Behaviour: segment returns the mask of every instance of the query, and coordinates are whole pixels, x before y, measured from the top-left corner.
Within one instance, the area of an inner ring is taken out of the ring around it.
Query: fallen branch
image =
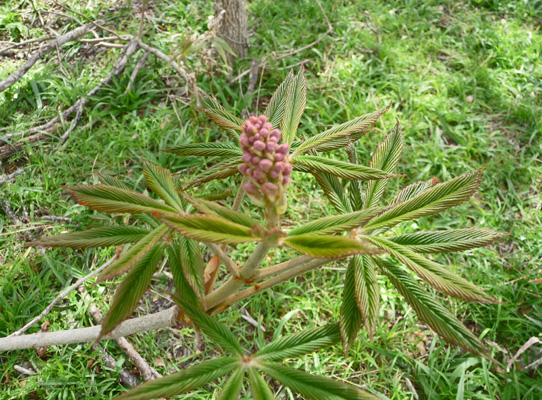
[[[37,52],[35,52],[25,64],[3,81],[0,82],[0,93],[7,89],[15,83],[44,55],[56,49],[56,48],[70,41],[76,40],[80,37],[85,35],[90,32],[94,25],[92,24],[88,24],[71,31],[64,35],[58,37],[53,41],[40,48]]]
[[[0,351],[8,351],[38,347],[46,347],[56,345],[63,345],[77,343],[86,343],[95,341],[99,336],[101,330],[101,326],[94,326],[92,327],[50,332],[40,332],[33,334],[0,338]],[[177,308],[174,306],[160,312],[137,318],[130,319],[125,321],[109,334],[101,339],[116,339],[120,337],[127,336],[137,333],[173,326],[177,318]]]
[[[13,337],[18,336],[25,332],[50,312],[57,303],[82,284],[92,277],[97,275],[112,263],[117,257],[113,257],[101,266],[84,277],[80,279],[66,289],[57,296],[40,314],[28,323],[19,330],[9,335],[8,337]]]
[[[147,50],[139,60],[134,69],[130,77],[130,80],[126,88],[125,93],[125,94],[131,91],[132,87],[134,83],[138,73],[145,63],[148,57],[151,53]]]
[[[4,159],[19,151],[28,144],[36,142],[47,142],[52,140],[51,134],[60,122],[67,119],[72,114],[83,108],[90,100],[90,98],[96,94],[115,77],[117,77],[123,72],[125,67],[129,60],[128,57],[136,51],[138,44],[137,40],[132,39],[129,43],[124,46],[124,50],[116,61],[110,73],[99,82],[98,85],[88,92],[87,96],[81,98],[59,116],[42,125],[30,130],[38,133],[22,139],[15,144],[7,144],[0,147],[0,160]],[[24,134],[11,134],[10,137]],[[3,139],[9,136],[5,135]],[[69,135],[70,130],[67,131]]]
[[[25,45],[33,43],[37,43],[52,39],[54,37],[52,36],[47,36],[39,38],[35,38],[20,42],[12,43],[12,45],[8,47],[1,49],[0,50],[0,55],[3,55],[13,49],[25,46]]]
[[[114,340],[136,366],[146,382],[147,381],[161,377],[161,375],[151,367],[147,362],[123,336]],[[103,318],[103,315],[97,306],[91,302],[91,298],[89,294],[83,292],[86,292],[84,288],[80,286],[79,292],[84,295],[84,299],[90,304],[89,311],[95,323],[100,324]]]
[[[25,171],[21,168],[18,169],[12,173],[7,175],[4,177],[0,177],[0,185],[1,185],[12,180],[13,179],[17,176],[22,174]]]

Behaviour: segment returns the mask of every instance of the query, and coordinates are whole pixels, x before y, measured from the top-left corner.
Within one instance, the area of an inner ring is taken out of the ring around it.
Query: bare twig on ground
[[[59,142],[56,148],[56,150],[64,146],[70,134],[76,127],[81,117],[83,112],[83,108],[84,104],[82,102],[77,109],[76,114],[70,125],[69,129],[60,137]]]
[[[42,216],[39,218],[46,220],[54,222],[62,223],[66,223],[71,224],[77,226],[80,224],[70,219],[65,217],[53,216]]]
[[[14,365],[14,370],[22,374],[30,376],[35,375],[36,375],[36,372],[32,370],[18,365]]]
[[[177,64],[172,58],[168,56],[164,53],[157,49],[146,44],[139,40],[138,44],[142,49],[147,51],[158,57],[165,61],[169,65],[175,69],[185,80],[188,86],[188,84],[190,81],[186,71]]]
[[[24,173],[24,169],[20,168],[18,169],[12,173],[7,175],[4,177],[0,177],[0,185],[1,185],[14,179],[15,177]]]
[[[129,43],[124,46],[124,50],[116,61],[110,73],[99,82],[97,86],[88,93],[86,97],[81,98],[65,111],[61,113],[58,117],[52,119],[47,123],[30,130],[30,132],[38,132],[12,145],[11,144],[0,146],[0,161],[19,151],[25,146],[30,143],[39,142],[46,142],[52,140],[50,133],[55,129],[60,122],[67,119],[72,114],[85,106],[89,102],[91,97],[97,93],[115,77],[119,76],[123,72],[125,67],[129,60],[129,56],[135,52],[138,44],[136,40],[132,39]],[[10,137],[12,137],[16,134],[11,134]],[[4,138],[8,136],[7,134]]]
[[[146,51],[140,58],[133,71],[130,77],[130,80],[126,88],[125,93],[125,94],[131,91],[133,85],[138,74],[140,69],[142,68],[146,61],[149,55],[151,54],[150,51]]]
[[[145,381],[155,379],[161,377],[161,375],[151,367],[147,362],[123,336],[114,340],[136,366],[141,373]],[[84,295],[85,301],[90,304],[89,311],[95,323],[100,324],[103,318],[103,315],[97,306],[91,302],[91,298],[87,291],[86,294],[84,288],[80,286],[79,292]]]
[[[0,351],[7,351],[37,347],[46,347],[54,345],[61,345],[77,343],[86,343],[95,341],[99,336],[101,330],[101,326],[93,326],[95,327],[82,328],[69,330],[48,332],[40,332],[33,334],[0,338]],[[137,318],[130,319],[125,321],[109,334],[101,339],[113,339],[138,333],[174,326],[177,316],[177,307],[174,306],[165,310],[152,314]]]
[[[14,223],[16,225],[20,224],[21,222],[17,216],[13,211],[8,201],[6,200],[2,200],[0,201],[3,212],[4,210],[5,215],[9,217]]]
[[[99,352],[102,360],[107,367],[111,369],[116,369],[117,362],[110,354],[106,352],[100,344],[96,343],[92,345],[92,349]],[[125,369],[122,369],[119,375],[119,380],[125,385],[131,387],[135,387],[140,383],[134,375],[130,372]]]
[[[524,344],[512,358],[508,361],[506,371],[509,372],[512,366],[524,352],[534,345],[538,343],[542,343],[542,340],[537,337],[532,337]],[[533,367],[537,365],[537,361],[535,361],[535,362],[526,367],[527,368]],[[542,364],[542,361],[538,360],[541,362]]]
[[[27,62],[16,71],[3,81],[0,82],[0,92],[2,92],[19,80],[42,56],[54,50],[56,46],[60,46],[66,43],[77,39],[89,33],[93,26],[93,24],[88,24],[71,31],[64,35],[58,37],[53,41],[41,47],[38,51],[33,54]]]
[[[0,55],[3,55],[9,51],[13,49],[14,49],[25,46],[25,45],[33,43],[37,43],[49,40],[55,37],[51,36],[44,36],[46,37],[35,38],[27,40],[20,42],[13,43],[11,46],[1,49],[0,50]]]
[[[56,297],[40,314],[24,326],[19,330],[9,335],[8,337],[18,336],[25,332],[39,321],[51,311],[57,303],[82,284],[92,277],[97,275],[112,263],[116,259],[116,255],[101,266],[84,277],[78,280],[72,285],[67,288]]]

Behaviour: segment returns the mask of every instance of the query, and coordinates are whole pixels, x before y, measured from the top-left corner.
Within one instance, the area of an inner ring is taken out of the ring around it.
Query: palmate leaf
[[[237,368],[233,373],[224,386],[220,392],[218,400],[234,400],[238,399],[242,386],[245,374],[245,368]]]
[[[180,199],[175,187],[171,173],[169,170],[155,165],[145,160],[143,170],[144,176],[148,187],[169,205],[179,211],[184,210]]]
[[[312,375],[300,370],[273,363],[263,362],[258,365],[264,372],[285,386],[302,395],[304,399],[311,400],[381,400],[377,396],[353,386],[328,378]]]
[[[254,356],[257,360],[270,361],[277,361],[300,356],[311,353],[320,349],[334,345],[340,341],[339,324],[331,324],[326,326],[304,330],[300,332],[282,337],[270,343],[254,354]]]
[[[268,384],[258,372],[253,368],[248,368],[248,375],[250,383],[251,392],[253,400],[274,400],[275,397]]]
[[[458,345],[465,349],[478,355],[487,356],[487,351],[480,341],[462,324],[446,309],[435,299],[430,295],[406,272],[399,267],[381,258],[377,258],[377,262],[383,272],[411,306],[419,317],[448,342]]]
[[[287,246],[297,251],[302,254],[310,256],[314,258],[343,258],[355,254],[378,254],[380,251],[368,244],[357,240],[341,236],[325,236],[309,234],[293,236],[285,238],[282,243]]]
[[[435,262],[426,258],[403,246],[383,238],[371,236],[365,238],[370,242],[384,250],[409,268],[432,287],[441,292],[457,298],[485,303],[497,303],[498,301],[470,282],[450,272]]]
[[[119,324],[131,315],[147,288],[162,256],[164,248],[162,244],[158,244],[146,253],[135,265],[123,280],[117,289],[114,296],[112,304],[102,323],[102,328],[98,340],[113,330]]]
[[[67,188],[67,190],[73,199],[80,204],[91,208],[95,210],[110,213],[141,213],[164,212],[176,212],[176,209],[162,202],[139,193],[111,186],[103,185],[80,185]]]
[[[346,356],[349,349],[357,336],[359,330],[363,321],[361,314],[357,305],[355,294],[355,283],[354,268],[350,265],[347,270],[344,283],[344,287],[340,312],[340,317],[339,321],[341,337],[343,342],[343,350]]]
[[[208,336],[219,346],[225,351],[241,356],[243,355],[243,350],[237,339],[230,330],[216,320],[200,309],[189,303],[180,296],[174,295],[173,298],[176,303],[181,309],[199,329]]]
[[[321,172],[333,175],[348,180],[363,180],[363,181],[396,177],[399,175],[393,175],[381,170],[331,159],[322,157],[312,156],[299,156],[294,161],[294,167],[299,170],[307,172]]]
[[[199,245],[196,241],[185,237],[179,237],[180,253],[180,260],[183,273],[188,283],[196,294],[202,299],[205,297],[204,279],[204,270],[205,266]]]
[[[346,192],[343,186],[337,177],[329,174],[321,173],[317,172],[313,172],[312,174],[328,199],[335,209],[341,213],[347,213],[353,211],[349,200],[345,194]],[[295,170],[295,164],[294,167]]]
[[[245,226],[251,228],[258,225],[258,222],[249,216],[233,210],[227,207],[221,205],[215,202],[195,198],[185,195],[185,199],[189,202],[199,211],[203,213],[221,217],[231,222]]]
[[[26,246],[57,247],[82,248],[116,246],[136,242],[146,236],[149,232],[148,230],[132,227],[115,226],[111,227],[106,227],[96,228],[80,232],[75,232],[61,235],[45,237],[31,243]]]
[[[284,115],[285,109],[285,101],[287,89],[294,77],[293,69],[288,74],[285,79],[276,90],[272,96],[266,109],[264,114],[272,124],[273,128],[275,128],[279,126],[281,122]]]
[[[364,132],[374,125],[374,124],[381,115],[388,111],[391,105],[372,113],[364,115],[342,124],[331,128],[306,140],[297,147],[292,154],[291,158],[293,159],[300,155],[312,149],[322,152],[333,149],[333,146],[327,150],[326,145],[330,145],[334,142],[338,142],[340,146],[336,148],[345,147],[349,142],[347,137],[357,133],[361,133]]]
[[[161,398],[167,398],[196,389],[227,374],[239,366],[239,359],[235,357],[223,357],[205,361],[201,363],[165,377],[149,381],[126,392],[115,399],[118,400],[145,400]]]
[[[470,228],[466,229],[457,229],[440,231],[420,232],[401,235],[387,238],[388,240],[401,245],[417,253],[439,253],[461,251],[475,248],[485,246],[506,235],[505,234],[482,228]]]
[[[235,116],[228,111],[214,99],[209,96],[203,96],[201,100],[203,108],[202,110],[209,116],[214,123],[226,129],[226,131],[236,138],[238,138],[238,134],[237,131],[241,131],[243,129],[241,127],[244,122],[243,120]]]
[[[380,298],[378,281],[374,263],[371,257],[367,256],[353,256],[349,268],[353,268],[354,290],[354,296],[364,324],[367,329],[370,339],[372,340],[374,331],[377,323],[380,305]]]
[[[422,217],[436,214],[447,209],[458,205],[468,200],[479,186],[481,179],[482,170],[478,170],[458,177],[440,184],[438,184],[403,202],[396,205],[370,221],[362,230],[367,231],[377,229],[388,229],[402,222]]]
[[[303,68],[300,68],[298,73],[289,83],[287,87],[285,97],[284,114],[280,125],[281,129],[283,142],[290,145],[294,140],[301,117],[304,111],[306,104],[306,80],[305,80]]]
[[[178,240],[170,242],[167,250],[169,259],[168,260],[168,266],[170,267],[173,277],[173,281],[179,297],[189,304],[191,304],[197,308],[201,308],[200,300],[190,285],[185,277],[181,261],[181,245]]]
[[[375,208],[348,213],[340,215],[324,217],[302,225],[293,229],[287,233],[287,236],[294,236],[304,234],[331,234],[338,233],[357,228],[361,226],[368,221],[375,215],[383,209],[380,207],[375,207]]]
[[[194,143],[179,145],[162,151],[181,156],[191,156],[214,157],[229,157],[242,156],[242,151],[239,145],[229,144],[217,142],[213,142],[211,143]]]
[[[260,240],[260,238],[251,236],[250,230],[248,227],[231,222],[219,217],[203,215],[164,215],[160,219],[170,227],[185,236],[199,241],[217,243],[240,243]]]
[[[108,279],[121,275],[129,270],[145,256],[157,243],[163,239],[165,235],[169,232],[169,228],[165,225],[160,225],[159,227],[150,232],[136,243],[133,245],[125,252],[113,263],[105,269],[102,272],[97,279],[97,282],[101,282]]]
[[[227,178],[239,172],[237,167],[243,162],[241,157],[232,157],[219,162],[198,175],[192,180],[186,184],[185,189],[188,189],[201,184],[214,180],[218,180]]]
[[[383,142],[379,144],[373,155],[370,166],[392,174],[394,172],[402,152],[403,144],[401,129],[399,122],[397,122],[396,126]],[[376,206],[381,198],[389,180],[370,181],[367,186],[364,199],[363,208],[370,208]]]

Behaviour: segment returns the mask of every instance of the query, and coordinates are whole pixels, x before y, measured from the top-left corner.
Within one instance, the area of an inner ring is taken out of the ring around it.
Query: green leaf
[[[332,346],[340,341],[339,324],[331,324],[326,326],[317,328],[307,329],[300,332],[282,337],[270,343],[254,354],[257,359],[265,361],[274,361],[283,360],[287,358],[292,358],[308,354],[326,347]]]
[[[235,211],[227,207],[221,205],[215,202],[194,198],[189,196],[185,196],[185,199],[189,202],[199,211],[203,213],[221,217],[231,222],[245,226],[249,228],[259,225],[257,221],[250,217],[237,211]]]
[[[410,199],[396,205],[373,219],[364,227],[364,231],[379,229],[388,229],[402,222],[436,214],[447,209],[461,204],[469,199],[479,186],[481,179],[482,170],[463,175],[435,186],[422,192],[416,196]]]
[[[241,131],[244,121],[229,112],[213,98],[209,96],[203,96],[201,100],[203,108],[202,110],[209,116],[214,123],[226,129],[230,134],[236,138],[238,138],[238,135],[236,131]]]
[[[392,174],[395,170],[403,149],[403,143],[401,129],[399,122],[398,121],[395,127],[382,143],[380,143],[373,155],[370,166]],[[389,181],[387,180],[370,181],[367,187],[363,208],[370,208],[376,206],[380,200]]]
[[[242,162],[241,157],[235,157],[226,159],[214,165],[198,175],[192,180],[186,184],[185,189],[188,189],[201,184],[214,180],[218,180],[227,178],[239,172],[238,167]]]
[[[313,175],[326,196],[338,212],[343,213],[347,213],[353,211],[349,200],[345,194],[346,192],[343,186],[337,177],[329,174],[315,172]],[[294,167],[295,170],[295,164]]]
[[[169,398],[201,387],[227,374],[239,366],[239,362],[238,358],[230,357],[224,357],[215,359],[208,360],[201,363],[165,377],[149,381],[132,389],[116,398],[116,400],[144,400],[160,398]]]
[[[204,280],[204,270],[205,266],[199,245],[196,241],[185,237],[179,237],[180,251],[180,261],[184,276],[191,287],[198,296],[203,299],[205,295]]]
[[[295,159],[294,165],[300,165],[299,169],[308,172],[321,172],[329,174],[349,180],[372,180],[396,177],[399,175],[391,175],[384,171],[377,169],[349,163],[322,157],[310,156],[300,156]]]
[[[387,238],[388,240],[406,247],[411,250],[417,253],[439,253],[461,251],[475,248],[485,246],[506,235],[505,234],[482,228],[470,228],[466,229],[458,229],[439,231],[410,233]]]
[[[132,190],[126,184],[119,179],[118,178],[106,175],[101,175],[100,173],[99,178],[100,182],[106,185],[111,186],[112,186],[127,190]]]
[[[195,143],[179,145],[168,149],[163,150],[163,151],[181,156],[192,156],[215,157],[229,157],[242,156],[242,149],[237,145],[215,142],[211,143]]]
[[[193,239],[205,242],[222,243],[240,243],[260,240],[259,238],[251,236],[250,229],[245,226],[230,222],[220,217],[203,215],[187,215],[183,216],[175,215],[165,215],[161,217],[163,222],[183,235]]]
[[[147,161],[144,162],[143,170],[144,176],[148,187],[169,205],[179,211],[183,210],[182,204],[175,187],[171,173],[168,169],[162,168]]]
[[[259,365],[264,372],[285,386],[300,394],[307,400],[380,400],[378,397],[366,391],[359,389],[355,386],[343,383],[329,378],[312,375],[300,370],[291,368],[273,363],[266,362]]]
[[[181,246],[179,242],[173,241],[168,248],[168,253],[169,257],[168,264],[171,270],[175,287],[177,291],[177,295],[185,301],[197,308],[201,308],[200,300],[188,282],[184,275],[181,260]]]
[[[160,225],[159,227],[150,232],[136,243],[133,245],[125,252],[112,264],[101,272],[96,282],[100,282],[121,275],[129,270],[145,256],[169,231],[168,227],[165,225]]]
[[[248,374],[253,400],[274,400],[275,397],[269,386],[263,378],[259,373],[253,369],[255,368],[248,368]]]
[[[370,236],[366,239],[380,248],[387,251],[391,255],[405,265],[436,290],[454,297],[484,303],[495,303],[498,301],[494,297],[489,295],[475,285],[464,279],[450,272],[435,262],[424,257],[405,247],[383,238]]]
[[[274,128],[280,126],[285,110],[285,102],[287,89],[294,77],[293,70],[290,71],[285,79],[276,90],[271,98],[269,103],[265,111],[264,115],[266,115]]]
[[[436,178],[426,181],[419,181],[407,186],[401,190],[398,194],[394,196],[388,204],[388,206],[397,204],[402,203],[415,197],[421,193],[425,191],[431,187],[437,182]]]
[[[378,281],[374,263],[371,257],[367,256],[354,256],[349,267],[354,269],[353,275],[355,288],[354,292],[357,306],[358,306],[364,324],[367,329],[370,339],[372,340],[375,329],[378,319],[380,304],[380,298]]]
[[[357,228],[361,226],[368,221],[375,215],[383,209],[380,207],[375,207],[375,208],[348,213],[340,215],[330,216],[321,218],[302,225],[293,229],[287,233],[287,237],[310,233],[313,234],[331,234],[338,233]]]
[[[380,116],[389,110],[391,104],[387,107],[377,111],[357,118],[337,126],[331,128],[323,132],[308,139],[298,146],[292,154],[291,158],[294,158],[312,149],[322,152],[331,150],[324,147],[338,141],[341,145],[337,148],[345,147],[349,142],[348,137],[354,134],[367,131],[371,127],[372,127]]]
[[[216,201],[225,200],[228,198],[232,196],[233,187],[230,188],[222,190],[215,190],[208,192],[200,194],[198,194],[198,198],[205,200],[212,201]]]
[[[343,343],[343,350],[346,356],[357,335],[362,323],[362,317],[356,302],[355,291],[355,278],[354,274],[355,270],[351,263],[347,270],[344,283],[344,289],[342,298],[342,302],[340,310],[340,320],[339,318],[341,336]]]
[[[102,328],[98,340],[110,332],[119,324],[131,315],[145,292],[150,282],[163,253],[163,245],[158,244],[146,253],[136,264],[123,280],[117,289],[114,296],[112,304],[102,323]]]
[[[186,301],[180,296],[174,295],[173,298],[176,303],[181,309],[193,322],[199,329],[213,340],[213,342],[219,346],[225,351],[241,356],[243,355],[243,350],[237,339],[232,332],[214,318],[210,316],[206,313],[192,304]]]
[[[235,370],[222,389],[218,398],[218,400],[234,400],[238,399],[240,392],[242,388],[243,381],[245,374],[245,368],[239,368]]]
[[[176,209],[162,202],[136,192],[105,185],[81,185],[77,186],[73,186],[67,189],[72,198],[77,202],[98,211],[110,213],[141,213],[164,212],[176,212]]]
[[[281,122],[282,141],[290,145],[294,140],[298,127],[300,121],[306,105],[306,80],[305,80],[303,68],[300,68],[298,73],[290,82],[286,90],[284,111],[284,115]]]
[[[377,262],[383,272],[411,306],[419,317],[448,342],[454,344],[458,345],[476,354],[483,355],[487,355],[487,351],[476,336],[475,336],[435,299],[424,290],[410,275],[400,268],[385,260],[378,258]]]
[[[349,185],[350,197],[350,202],[352,206],[353,210],[358,210],[362,209],[363,203],[363,199],[362,182],[355,180],[351,181]],[[347,147],[347,152],[350,163],[355,164],[359,164],[358,154],[356,148],[354,144],[349,144]]]
[[[302,254],[317,258],[343,258],[355,254],[376,254],[380,252],[373,247],[361,241],[341,236],[325,236],[306,234],[296,236],[288,237],[283,240],[283,244],[297,251]]]
[[[146,236],[150,232],[141,228],[129,227],[116,226],[108,227],[96,228],[80,232],[76,232],[60,235],[41,238],[38,240],[28,244],[28,246],[55,247],[84,248],[99,247],[116,246],[136,242]]]

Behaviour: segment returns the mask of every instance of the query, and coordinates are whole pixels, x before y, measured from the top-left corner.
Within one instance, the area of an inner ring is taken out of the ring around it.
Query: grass
[[[438,260],[502,300],[502,305],[482,305],[446,299],[447,304],[473,331],[505,349],[491,348],[493,357],[501,361],[514,354],[529,338],[542,333],[541,269],[542,105],[540,2],[472,1],[468,2],[408,0],[361,2],[321,2],[336,32],[307,50],[269,65],[262,77],[261,89],[248,99],[241,96],[238,86],[229,85],[218,62],[214,74],[200,68],[198,86],[228,104],[238,115],[258,97],[260,109],[292,66],[307,59],[308,101],[300,132],[306,137],[392,102],[392,109],[359,144],[360,158],[366,160],[397,118],[403,123],[406,144],[399,171],[409,176],[387,192],[420,179],[437,178],[445,180],[480,167],[487,167],[479,193],[467,204],[430,219],[421,219],[404,230],[478,226],[512,233],[494,246],[451,256],[438,256]],[[132,69],[95,97],[85,118],[102,122],[92,129],[80,129],[70,136],[66,149],[54,152],[55,144],[28,148],[4,164],[4,173],[19,165],[27,169],[14,182],[2,185],[2,195],[18,216],[27,208],[30,220],[19,226],[0,214],[0,336],[8,335],[43,310],[62,288],[111,256],[112,250],[39,250],[23,248],[24,242],[38,236],[73,230],[76,226],[51,224],[40,219],[42,215],[65,216],[84,226],[103,223],[103,217],[69,201],[60,185],[97,182],[97,173],[108,173],[128,179],[134,187],[141,182],[141,157],[178,171],[196,163],[157,151],[183,142],[220,140],[224,134],[210,124],[192,103],[183,103],[172,87],[183,86],[162,63],[152,57],[139,75],[134,93],[123,94]],[[346,359],[339,346],[307,357],[295,366],[361,385],[395,399],[412,398],[412,386],[421,399],[538,399],[542,397],[541,369],[498,373],[488,362],[445,344],[420,323],[392,286],[382,278],[382,310],[373,341],[362,332]],[[117,382],[120,367],[134,368],[113,342],[103,344],[119,361],[114,371],[103,366],[88,344],[49,348],[42,358],[33,349],[2,354],[0,372],[3,388],[0,399],[107,399],[125,390]],[[344,278],[344,265],[336,263],[255,297],[219,317],[248,343],[264,344],[278,328],[283,334],[337,319]],[[65,108],[93,86],[106,71],[117,50],[100,52],[96,68],[80,59],[63,58],[72,76],[68,79],[56,68],[54,54],[0,97],[0,124],[15,132],[54,115],[59,106]],[[272,52],[300,48],[318,39],[327,29],[317,2],[254,1],[248,6],[253,27],[251,57],[261,58]],[[138,334],[130,340],[158,371],[165,375],[212,354],[214,346],[197,347],[189,330],[166,329],[151,335]],[[167,26],[174,32],[203,31],[212,8],[208,2],[164,1],[148,24],[146,35],[158,48],[169,49]],[[295,175],[286,219],[291,225],[332,211],[316,183],[305,175]],[[3,40],[23,40],[43,33],[20,22],[33,18],[28,3],[10,0],[0,7],[0,35]],[[48,315],[52,330],[92,325],[85,301],[75,291]],[[120,32],[137,32],[138,24],[127,3],[113,14],[108,12],[109,1],[84,10],[91,19],[101,15]],[[106,311],[115,286],[113,282],[88,289],[94,302]],[[139,310],[143,312],[158,306],[167,282],[157,280]],[[267,328],[266,334],[253,328],[240,317],[241,305]],[[213,399],[215,384],[178,399]],[[27,365],[40,373],[28,378],[14,371],[13,365]],[[1,80],[17,67],[7,59],[0,71]],[[250,67],[250,60],[240,60],[234,67],[234,75]],[[235,185],[232,179],[213,185],[217,189]],[[533,362],[536,351],[526,351],[524,363]],[[62,50],[74,56],[79,45],[69,45]],[[186,63],[196,69],[198,57],[193,56]],[[296,398],[284,391],[286,400]],[[79,10],[78,2],[67,3]]]

